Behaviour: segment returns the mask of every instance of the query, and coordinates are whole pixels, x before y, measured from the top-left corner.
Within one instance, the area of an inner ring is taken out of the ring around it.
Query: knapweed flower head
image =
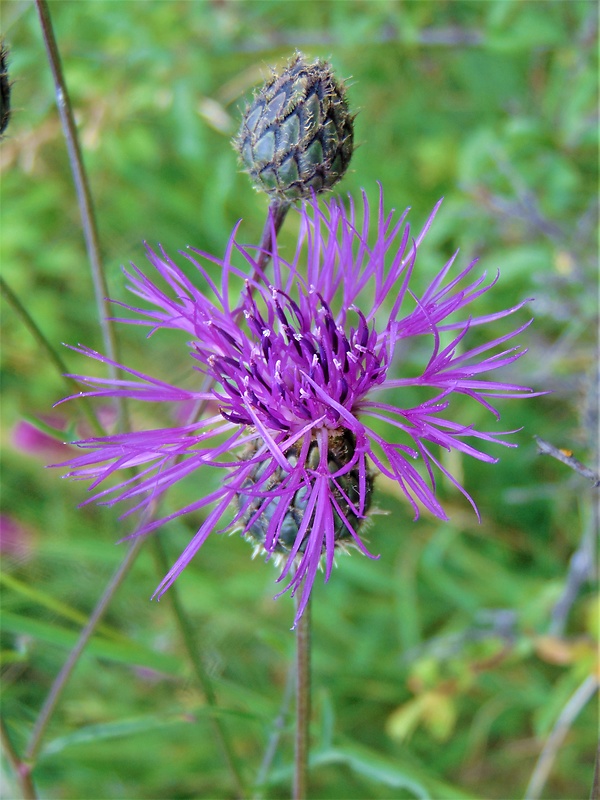
[[[185,424],[92,438],[76,443],[87,451],[67,463],[69,476],[92,481],[93,499],[111,505],[119,501],[133,501],[126,514],[147,507],[171,486],[203,467],[223,473],[218,488],[163,518],[145,523],[135,534],[144,534],[182,515],[208,508],[204,520],[154,594],[160,596],[187,566],[211,532],[238,529],[281,568],[282,592],[300,593],[296,621],[303,612],[320,566],[330,578],[336,552],[353,547],[370,556],[360,533],[372,502],[374,478],[378,472],[395,482],[412,505],[416,519],[423,508],[444,521],[447,517],[436,495],[436,473],[445,475],[475,504],[440,461],[439,450],[457,451],[485,462],[496,461],[480,448],[481,443],[508,445],[504,433],[486,431],[452,419],[454,398],[465,395],[498,418],[494,400],[531,394],[531,389],[496,380],[492,373],[515,362],[525,351],[507,344],[530,323],[488,341],[468,344],[473,329],[514,313],[524,304],[483,316],[472,315],[471,306],[495,285],[497,277],[474,276],[475,262],[457,271],[452,257],[419,295],[411,287],[418,250],[440,204],[414,239],[404,218],[384,211],[383,193],[373,221],[365,195],[361,222],[350,199],[348,210],[336,198],[322,204],[314,197],[299,208],[299,233],[294,255],[287,261],[273,243],[269,269],[263,269],[264,253],[238,243],[236,225],[222,259],[191,249],[183,254],[198,272],[195,282],[163,251],[147,250],[153,277],[134,266],[125,272],[131,290],[144,306],[124,305],[133,316],[123,321],[150,327],[150,335],[164,329],[179,330],[186,336],[196,384],[187,389],[123,365],[127,377],[117,380],[77,375],[89,396],[122,397],[160,404],[188,403],[204,409],[202,416]],[[407,352],[423,352],[423,363],[406,374]],[[83,346],[74,349],[106,364],[109,359]],[[103,483],[130,468],[137,470],[105,489]],[[417,390],[424,394],[418,404],[405,400]]]

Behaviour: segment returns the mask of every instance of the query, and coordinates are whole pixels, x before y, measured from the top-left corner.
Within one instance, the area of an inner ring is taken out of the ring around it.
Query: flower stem
[[[0,737],[4,753],[13,770],[17,782],[20,788],[23,800],[37,800],[38,796],[32,780],[29,768],[20,759],[15,749],[4,720],[0,718]]]
[[[112,324],[109,319],[108,292],[103,264],[101,259],[97,223],[88,179],[83,160],[70,100],[64,76],[47,0],[35,0],[36,7],[49,62],[54,80],[57,104],[67,148],[77,196],[82,225],[93,282],[99,322],[103,337],[105,353],[111,361],[118,362],[118,347]],[[124,427],[125,406],[121,398],[117,398],[121,429]],[[109,373],[112,379],[118,378],[118,369],[112,365],[108,365]]]
[[[82,631],[77,642],[53,683],[45,702],[39,714],[27,747],[23,761],[32,769],[38,755],[43,737],[57,705],[79,659],[111,601],[133,564],[145,539],[141,537],[134,540],[128,552],[106,587],[99,601]]]
[[[310,598],[296,628],[296,719],[295,742],[295,766],[293,790],[293,800],[306,800],[309,751],[309,729],[311,706],[311,676],[310,672],[311,624],[311,603]],[[297,602],[301,602],[299,596]]]
[[[287,676],[283,697],[278,714],[272,725],[272,730],[256,779],[253,800],[261,800],[263,789],[266,785],[269,773],[284,731],[286,729],[289,711],[294,693],[294,689],[296,681],[296,673],[295,664],[290,664]]]
[[[191,624],[181,604],[176,585],[172,585],[167,594],[173,613],[175,617],[189,658],[195,674],[204,694],[208,706],[212,709],[216,709],[218,705],[215,692],[210,678],[198,653],[196,638]],[[215,715],[211,719],[215,734],[236,787],[237,797],[242,798],[248,796],[241,773],[226,727],[222,719]],[[169,566],[163,544],[160,536],[154,536],[153,541],[155,556],[160,570],[164,575],[168,570]]]
[[[269,207],[269,211],[262,235],[259,247],[260,249],[257,262],[257,268],[263,271],[268,264],[271,257],[272,249],[275,243],[272,236],[273,229],[276,237],[286,217],[290,207],[290,203],[273,200]],[[255,273],[254,278],[259,277]]]
[[[600,800],[600,745],[599,745],[596,752],[594,771],[592,782],[592,786],[590,796],[590,800]]]
[[[69,392],[79,392],[79,386],[74,379],[67,377],[69,370],[64,361],[52,346],[35,321],[4,279],[0,275],[0,288],[7,301],[23,322],[41,348],[45,351],[51,363],[53,363],[64,380]],[[89,398],[83,396],[81,399],[84,411],[88,420],[97,434],[102,436],[105,432],[94,411]]]

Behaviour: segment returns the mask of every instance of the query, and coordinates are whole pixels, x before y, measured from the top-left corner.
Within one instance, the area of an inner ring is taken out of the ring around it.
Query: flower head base
[[[120,469],[137,468],[137,475],[96,493],[92,498],[110,504],[123,500],[135,501],[126,514],[144,508],[174,484],[203,466],[224,471],[220,488],[163,518],[144,524],[135,535],[150,531],[181,515],[210,506],[206,518],[156,592],[160,596],[185,568],[212,530],[241,529],[261,551],[284,566],[278,581],[287,581],[283,591],[302,592],[296,619],[302,614],[320,565],[329,579],[336,551],[354,547],[370,556],[359,534],[371,503],[374,469],[398,483],[417,515],[422,507],[443,520],[447,517],[436,496],[435,472],[446,475],[474,506],[472,499],[437,459],[436,449],[456,450],[487,463],[496,460],[479,449],[479,441],[510,446],[501,433],[484,431],[452,420],[453,398],[466,395],[498,417],[493,400],[533,394],[528,388],[488,378],[487,374],[516,361],[525,351],[503,345],[530,324],[473,348],[467,342],[471,328],[509,316],[524,304],[482,317],[471,316],[468,308],[497,282],[471,276],[475,261],[451,278],[454,255],[419,297],[409,288],[418,250],[438,207],[417,237],[411,240],[404,213],[399,220],[384,212],[382,195],[373,226],[366,197],[360,226],[352,202],[348,211],[335,199],[321,206],[314,197],[299,210],[301,226],[295,256],[287,262],[273,245],[271,277],[267,277],[252,250],[237,243],[234,229],[223,260],[198,251],[186,255],[209,288],[202,292],[166,254],[148,250],[149,259],[168,291],[134,267],[127,274],[130,290],[151,308],[126,307],[135,317],[123,321],[156,329],[176,329],[186,334],[195,369],[204,376],[204,385],[185,389],[123,366],[130,377],[118,380],[73,376],[90,387],[87,396],[121,396],[158,403],[189,401],[214,405],[214,414],[180,426],[112,435],[78,442],[87,452],[67,463],[69,476],[91,480],[92,490]],[[413,374],[396,375],[402,364],[402,354],[417,343],[428,344],[428,353]],[[402,396],[416,388],[425,395],[419,404],[407,405]],[[220,284],[215,283],[202,262],[214,262],[221,271]],[[82,346],[78,350],[105,364],[109,359]],[[240,305],[230,304],[237,288],[242,290]],[[246,266],[234,266],[234,255]]]
[[[314,526],[314,509],[311,515],[306,513],[311,502],[311,493],[308,486],[303,485],[283,504],[279,495],[272,500],[244,492],[263,484],[263,476],[267,466],[265,461],[258,463],[237,497],[246,533],[256,544],[255,553],[297,554],[297,558],[302,555],[311,544],[310,532]],[[348,470],[347,466],[353,462],[355,443],[353,433],[342,428],[328,432],[327,440],[326,467],[329,472],[329,491],[333,509],[333,536],[334,548],[344,550],[353,545],[352,531],[358,531],[369,508],[373,483],[372,475],[366,474],[366,491],[361,500],[365,503],[362,514],[358,511],[361,502],[360,483],[360,472],[355,468]],[[293,469],[301,468],[300,460],[304,458],[304,470],[315,475],[324,459],[315,439],[307,437],[290,448],[286,458]],[[287,482],[287,473],[278,466],[264,487],[267,492],[275,490]],[[273,540],[273,532],[277,529],[273,517],[278,514],[283,516],[277,539]],[[321,555],[325,554],[324,543]]]

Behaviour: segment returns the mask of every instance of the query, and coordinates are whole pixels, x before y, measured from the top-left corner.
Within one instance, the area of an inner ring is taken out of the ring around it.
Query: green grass
[[[477,255],[488,272],[501,271],[499,287],[484,298],[481,314],[530,298],[534,324],[523,338],[530,350],[510,378],[553,394],[502,406],[502,430],[522,428],[496,465],[453,463],[480,507],[482,524],[450,484],[439,489],[452,517],[448,525],[427,517],[415,523],[407,503],[380,480],[374,504],[390,514],[375,516],[368,540],[381,559],[341,558],[329,584],[314,590],[314,696],[310,798],[522,798],[542,747],[570,700],[594,669],[598,615],[594,583],[586,579],[570,606],[563,631],[553,625],[552,609],[565,590],[570,559],[583,543],[595,548],[594,491],[582,477],[535,450],[534,433],[594,466],[597,420],[595,382],[597,171],[597,7],[592,2],[443,2],[284,2],[64,2],[49,3],[95,199],[110,295],[125,300],[121,264],[143,264],[143,239],[175,252],[189,244],[220,256],[238,218],[243,241],[259,241],[267,202],[252,190],[229,144],[245,101],[265,73],[296,49],[330,60],[348,82],[359,147],[340,189],[357,197],[362,186],[374,202],[382,180],[388,206],[412,207],[411,218],[417,230],[441,195],[446,199],[420,255],[421,286],[459,245],[461,265]],[[179,598],[193,626],[202,662],[214,682],[219,710],[208,711],[168,602],[148,602],[161,574],[148,541],[79,663],[43,741],[33,776],[41,798],[226,798],[236,796],[210,725],[215,713],[228,728],[247,783],[255,781],[281,705],[294,648],[292,601],[273,601],[275,575],[239,537],[213,536],[177,583]],[[84,484],[61,482],[58,471],[43,469],[57,454],[24,452],[15,445],[14,430],[22,419],[62,415],[74,426],[84,419],[77,403],[50,409],[66,393],[61,378],[8,302],[2,302],[2,503],[4,516],[20,526],[19,551],[4,553],[2,653],[4,722],[18,754],[23,752],[50,686],[126,548],[114,543],[133,528],[113,510],[84,506]],[[63,341],[103,349],[76,202],[37,16],[32,4],[10,0],[2,5],[2,30],[10,50],[13,116],[2,144],[1,264],[3,276],[74,373],[90,369],[83,358],[59,346]],[[542,798],[587,798],[592,780],[598,714],[592,700],[582,708],[556,751]],[[165,336],[148,343],[138,329],[118,328],[124,361],[173,380],[190,376],[186,350]],[[262,791],[265,798],[287,797],[292,765],[292,720],[287,715],[278,751]],[[171,524],[159,535],[174,560],[200,519]],[[173,491],[166,507],[175,508],[207,490],[209,475]],[[162,424],[147,408],[131,408],[134,424]],[[287,220],[281,243],[291,248],[295,226]],[[5,797],[20,796],[9,769]]]

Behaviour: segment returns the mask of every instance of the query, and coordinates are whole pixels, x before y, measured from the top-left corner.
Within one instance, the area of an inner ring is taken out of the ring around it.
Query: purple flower
[[[202,290],[161,250],[159,255],[148,247],[148,259],[162,280],[156,283],[135,266],[126,272],[130,291],[151,308],[124,305],[135,317],[121,321],[150,327],[150,335],[163,328],[184,331],[197,377],[193,388],[183,388],[121,365],[128,377],[118,380],[73,375],[90,389],[86,396],[121,397],[157,403],[191,403],[204,410],[201,418],[182,425],[87,439],[76,443],[88,452],[67,462],[68,476],[90,480],[93,491],[120,470],[135,468],[137,473],[89,498],[111,505],[122,500],[135,501],[124,516],[153,504],[158,495],[200,467],[209,466],[224,473],[219,488],[165,517],[143,525],[134,535],[148,532],[183,514],[210,507],[205,520],[154,594],[159,597],[174,582],[212,531],[239,528],[262,552],[282,566],[283,593],[301,591],[296,623],[304,610],[318,569],[322,564],[328,581],[336,552],[353,546],[372,558],[359,534],[370,505],[374,477],[379,471],[398,484],[418,516],[422,507],[441,519],[448,519],[436,496],[435,472],[443,473],[476,506],[468,494],[447,471],[436,454],[439,449],[454,450],[488,463],[496,460],[479,449],[481,441],[514,447],[502,438],[509,432],[488,432],[452,420],[451,406],[454,395],[467,395],[498,418],[493,400],[532,394],[530,388],[490,379],[488,374],[517,360],[525,351],[505,344],[530,324],[487,342],[469,345],[472,329],[512,314],[525,304],[484,316],[471,316],[470,306],[497,282],[471,276],[475,262],[453,275],[454,255],[419,296],[409,288],[417,251],[439,207],[438,203],[418,236],[411,240],[405,218],[384,213],[382,193],[374,224],[364,194],[361,224],[350,200],[348,212],[336,199],[322,205],[314,198],[299,209],[300,230],[294,257],[287,262],[274,244],[270,272],[261,270],[256,249],[237,244],[235,227],[222,260],[196,250],[184,254],[197,271]],[[406,353],[424,351],[422,366],[407,375]],[[109,359],[81,345],[74,349],[106,364]],[[221,281],[215,281],[205,264],[217,264]],[[421,391],[421,403],[408,404],[416,389]]]

